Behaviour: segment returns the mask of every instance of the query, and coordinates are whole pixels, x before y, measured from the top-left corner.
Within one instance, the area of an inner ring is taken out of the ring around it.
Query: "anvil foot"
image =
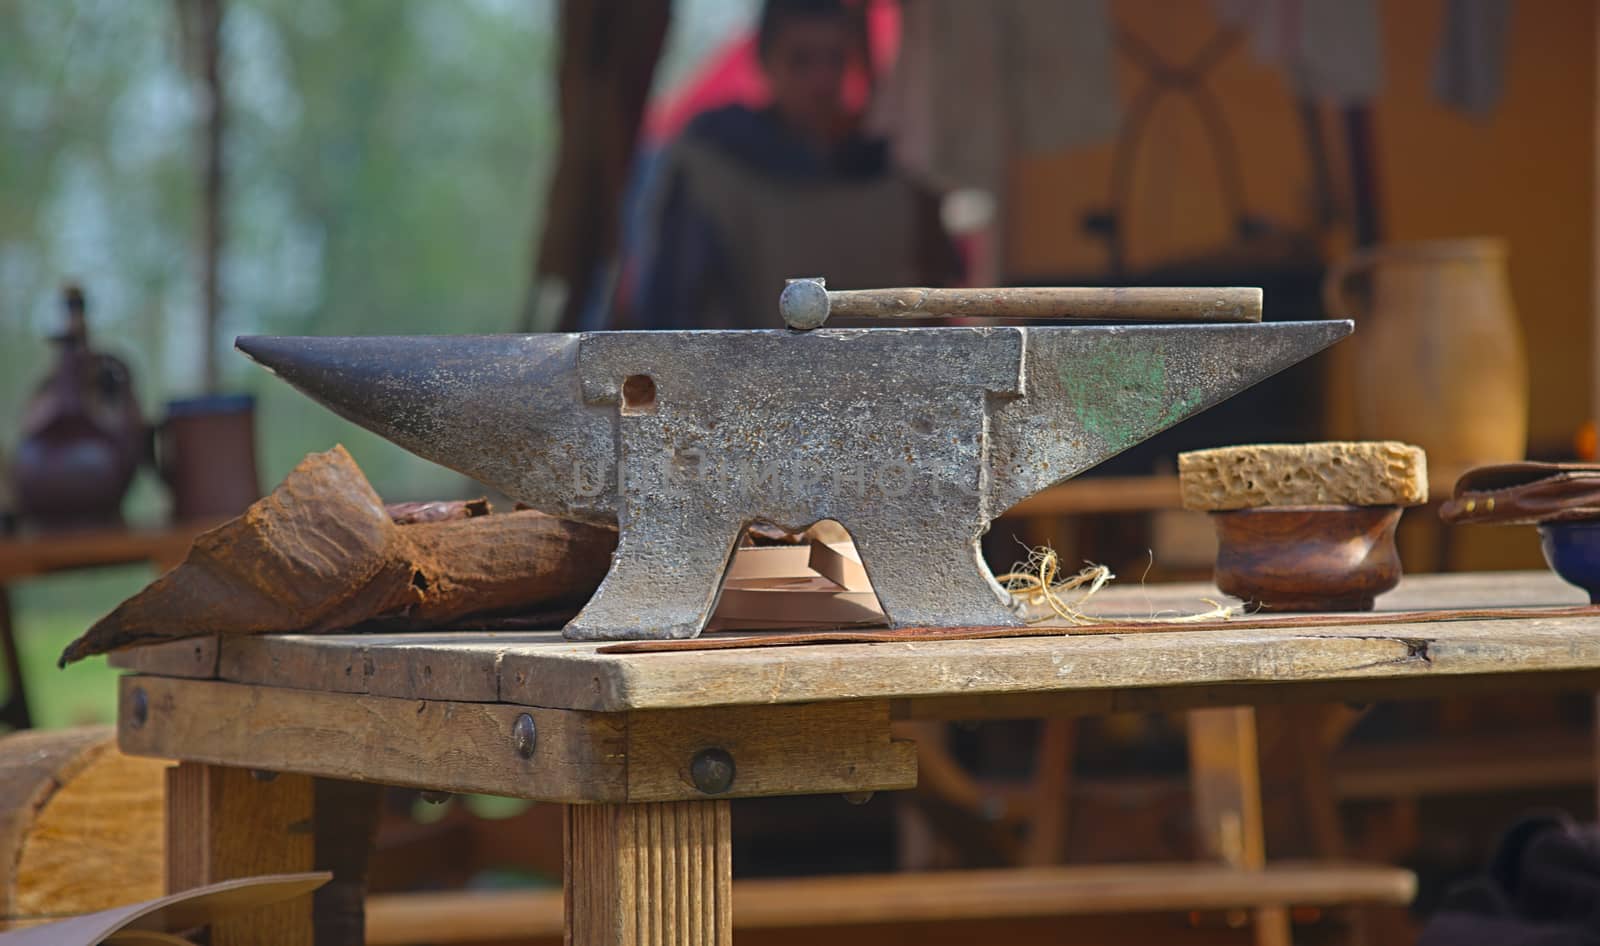
[[[977,537],[966,530],[952,534],[879,530],[860,524],[851,532],[878,599],[892,627],[1015,626],[1024,623],[1006,591],[995,581],[980,553]]]
[[[563,637],[568,640],[578,641],[678,640],[696,638],[703,629],[705,622],[670,625],[665,627],[657,625],[644,626],[640,624],[578,624],[575,619],[563,628]]]
[[[723,529],[702,525],[703,530],[686,535],[681,529],[674,531],[657,523],[640,523],[634,528],[623,528],[609,573],[585,607],[562,631],[565,639],[591,641],[684,639],[697,637],[709,620],[737,539],[743,530],[741,522]]]

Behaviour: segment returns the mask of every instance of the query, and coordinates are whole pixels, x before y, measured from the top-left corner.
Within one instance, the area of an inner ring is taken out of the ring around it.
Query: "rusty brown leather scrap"
[[[1331,627],[1358,627],[1501,619],[1600,617],[1600,605],[1577,606],[1426,610],[1370,613],[1256,615],[1199,622],[1159,622],[1121,621],[1082,625],[1034,625],[1015,627],[908,628],[803,632],[776,632],[761,636],[715,637],[680,640],[629,641],[600,646],[596,653],[615,654],[724,650],[826,644],[954,641],[1030,637],[1047,637],[1220,630],[1287,629]]]
[[[1440,508],[1440,516],[1446,523],[1517,524],[1594,519],[1600,518],[1600,465],[1520,462],[1484,466],[1469,470],[1457,480],[1452,498]]]

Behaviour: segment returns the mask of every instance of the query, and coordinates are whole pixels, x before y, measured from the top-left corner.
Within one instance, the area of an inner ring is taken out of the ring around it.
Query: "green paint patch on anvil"
[[[1075,406],[1083,429],[1111,449],[1120,449],[1142,440],[1192,413],[1203,400],[1184,385],[1169,385],[1167,357],[1163,345],[1150,345],[1147,340],[1130,339],[1120,344],[1108,344],[1101,358],[1064,363],[1058,366],[1058,378]]]

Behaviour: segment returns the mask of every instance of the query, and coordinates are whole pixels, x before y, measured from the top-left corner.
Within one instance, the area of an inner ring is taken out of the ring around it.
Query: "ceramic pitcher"
[[[45,528],[107,524],[120,521],[120,507],[144,450],[146,434],[127,365],[117,358],[90,350],[84,296],[81,290],[71,285],[63,293],[65,327],[51,339],[57,346],[57,363],[22,411],[22,436],[9,467],[19,514],[30,523]]]
[[[1474,464],[1519,460],[1525,456],[1528,406],[1526,354],[1508,283],[1505,243],[1495,239],[1463,239],[1392,244],[1359,251],[1330,270],[1324,283],[1325,306],[1332,317],[1355,319],[1354,417],[1360,438],[1401,440],[1424,447],[1434,480],[1449,479]],[[1369,277],[1365,304],[1352,304],[1350,289],[1359,275]]]

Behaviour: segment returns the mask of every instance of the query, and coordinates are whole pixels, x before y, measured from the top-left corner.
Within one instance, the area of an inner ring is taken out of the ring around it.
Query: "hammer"
[[[780,312],[789,329],[807,331],[821,327],[830,316],[873,319],[907,319],[971,317],[1038,320],[1079,320],[1093,322],[1203,322],[1226,323],[1261,322],[1262,290],[1258,288],[1094,288],[1063,287],[1037,288],[907,288],[829,291],[821,278],[790,279],[780,297]]]

